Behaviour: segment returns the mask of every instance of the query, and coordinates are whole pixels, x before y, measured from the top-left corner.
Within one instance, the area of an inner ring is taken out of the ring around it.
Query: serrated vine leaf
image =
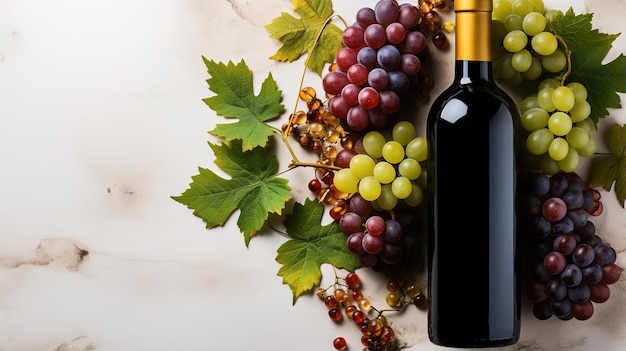
[[[352,271],[359,266],[358,258],[346,249],[346,235],[341,232],[338,222],[334,221],[324,226],[320,224],[325,207],[317,200],[306,199],[304,205],[295,203],[292,214],[288,216],[284,223],[288,234],[292,238],[280,246],[277,251],[276,261],[282,265],[277,274],[283,277],[283,283],[289,285],[293,293],[293,304],[304,293],[311,290],[314,286],[319,285],[322,275],[320,266],[326,263],[338,268],[346,269]]]
[[[271,23],[264,27],[270,32],[270,37],[281,41],[282,45],[275,54],[269,57],[275,60],[293,62],[311,50],[321,30],[322,31],[317,45],[312,52],[308,64],[309,68],[321,76],[325,64],[333,62],[336,53],[342,46],[342,30],[337,26],[326,21],[334,14],[331,0],[292,0],[294,12],[300,17],[297,18],[288,13],[284,12],[280,16],[273,19]]]
[[[229,175],[232,179],[225,179],[219,176],[209,169],[199,168],[199,174],[192,177],[189,189],[180,195],[172,198],[194,210],[193,214],[206,221],[207,229],[223,225],[230,216],[237,209],[241,209],[237,224],[244,235],[246,246],[251,238],[265,223],[270,213],[281,213],[285,206],[286,201],[291,198],[291,190],[286,179],[277,176],[278,164],[277,157],[266,148],[258,147],[248,151],[242,151],[241,141],[237,140],[228,145],[224,144],[218,145],[209,143],[216,158],[214,163]]]
[[[242,59],[237,65],[229,61],[227,65],[203,58],[210,77],[207,81],[210,90],[217,94],[202,100],[218,114],[226,118],[237,118],[239,122],[224,124],[218,124],[210,133],[229,141],[238,139],[242,141],[243,150],[250,150],[258,146],[266,146],[270,136],[275,132],[266,122],[278,117],[284,110],[284,106],[281,102],[283,93],[277,89],[277,85],[270,73],[263,83],[259,94],[255,96],[253,86],[253,74]]]
[[[572,54],[571,58],[573,69],[567,81],[576,81],[585,85],[588,91],[588,101],[591,106],[591,113],[590,118],[597,124],[599,120],[609,114],[607,108],[621,108],[620,98],[617,92],[626,93],[626,57],[622,54],[607,64],[602,64],[612,46],[612,42],[621,34],[606,34],[592,28],[593,13],[576,15],[571,8],[564,14],[556,17],[550,23],[551,29],[563,38]]]
[[[615,124],[609,129],[606,140],[610,153],[609,155],[598,156],[593,159],[591,167],[591,173],[590,186],[600,186],[605,190],[610,191],[613,184],[616,196],[622,208],[626,199],[626,127]]]

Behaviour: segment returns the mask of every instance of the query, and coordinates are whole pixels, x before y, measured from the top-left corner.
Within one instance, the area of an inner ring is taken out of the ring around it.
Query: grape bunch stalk
[[[620,278],[622,269],[616,264],[616,251],[597,234],[593,222],[589,220],[589,216],[599,216],[603,210],[600,194],[597,190],[586,187],[581,177],[575,173],[560,173],[550,176],[541,171],[523,176],[520,186],[521,194],[519,208],[523,225],[522,232],[528,245],[528,270],[527,295],[533,303],[533,312],[536,319],[545,320],[554,316],[561,320],[586,320],[592,317],[594,310],[594,303],[602,303],[608,300],[610,293],[609,285],[616,283]]]

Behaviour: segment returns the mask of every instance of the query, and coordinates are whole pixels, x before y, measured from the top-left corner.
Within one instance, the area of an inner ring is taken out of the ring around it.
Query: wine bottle
[[[520,119],[513,100],[494,83],[492,75],[491,50],[491,22],[492,0],[456,0],[455,76],[452,85],[439,95],[430,109],[427,122],[427,137],[429,144],[427,199],[428,215],[428,248],[429,298],[428,329],[431,342],[440,345],[454,347],[488,347],[514,344],[519,339],[520,321],[520,287],[519,260],[516,232],[515,201],[518,155],[515,129]]]

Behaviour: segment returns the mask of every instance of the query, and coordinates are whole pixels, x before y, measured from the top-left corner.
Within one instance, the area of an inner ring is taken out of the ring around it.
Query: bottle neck
[[[461,85],[479,81],[492,81],[491,34],[491,11],[480,10],[482,11],[456,11],[456,29],[455,52],[456,61],[455,74],[456,80],[460,80]]]

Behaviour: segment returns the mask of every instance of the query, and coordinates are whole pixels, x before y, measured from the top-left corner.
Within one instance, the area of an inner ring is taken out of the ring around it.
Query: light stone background
[[[256,88],[270,71],[284,93],[286,108],[292,109],[303,61],[292,64],[278,63],[267,59],[280,47],[262,27],[291,7],[290,0],[107,0],[0,0],[0,180],[0,351],[251,350],[331,350],[333,337],[346,336],[350,350],[360,350],[359,332],[351,323],[333,324],[318,298],[303,295],[293,307],[290,290],[277,275],[276,250],[285,239],[268,231],[261,234],[246,248],[233,219],[223,228],[209,231],[188,209],[169,198],[184,191],[199,166],[216,169],[207,141],[217,141],[206,133],[220,120],[200,99],[210,96],[205,81],[208,77],[201,56],[220,61],[244,59],[255,75]],[[619,350],[626,340],[626,290],[624,277],[613,287],[610,301],[598,306],[590,322],[535,321],[528,313],[524,313],[521,342],[508,350]],[[605,33],[623,32],[626,1],[579,0],[571,2],[551,0],[547,7],[595,12],[594,25]],[[611,194],[604,193],[605,214],[595,220],[599,233],[619,251],[618,263],[626,268],[626,213]],[[426,338],[426,313],[410,307],[400,316],[389,314],[401,347],[411,350],[437,350]],[[359,270],[365,282],[363,289],[376,306],[384,307],[385,281],[367,271]],[[438,73],[434,95],[449,84],[453,59],[449,51],[434,55]],[[358,7],[375,5],[375,0],[334,0],[335,11],[351,22]],[[302,202],[307,195],[306,183],[312,174],[308,169],[290,172],[295,199]],[[626,121],[624,110],[613,110],[603,124]],[[626,51],[626,38],[619,37],[608,58]],[[332,269],[324,265],[324,286],[332,282]],[[305,84],[319,87],[319,79],[310,73]],[[283,170],[287,163],[286,153],[279,149]]]

